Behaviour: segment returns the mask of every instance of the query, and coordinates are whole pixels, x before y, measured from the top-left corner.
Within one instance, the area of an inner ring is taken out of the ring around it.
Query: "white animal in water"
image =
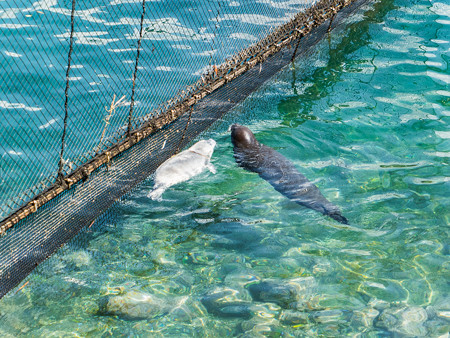
[[[210,159],[213,153],[216,142],[212,139],[207,140],[201,140],[188,149],[183,151],[169,159],[159,166],[155,173],[153,190],[150,192],[149,197],[153,200],[161,200],[161,196],[165,190],[169,187],[187,180],[201,173],[206,168],[210,170],[213,174],[217,172],[214,167],[210,162]]]

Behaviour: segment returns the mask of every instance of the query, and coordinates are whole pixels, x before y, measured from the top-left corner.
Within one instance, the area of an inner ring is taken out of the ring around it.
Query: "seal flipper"
[[[342,214],[338,211],[332,211],[334,212],[326,213],[326,215],[327,215],[333,219],[343,224],[349,225],[348,219],[341,215]]]
[[[161,201],[162,199],[162,195],[165,190],[165,188],[163,187],[158,187],[160,188],[156,188],[149,193],[148,196],[149,197],[153,200],[156,200]]]
[[[216,174],[217,172],[217,171],[214,165],[210,163],[207,164],[207,168],[212,174]]]

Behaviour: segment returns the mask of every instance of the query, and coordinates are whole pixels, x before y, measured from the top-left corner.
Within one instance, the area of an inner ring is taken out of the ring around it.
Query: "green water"
[[[337,30],[319,44],[311,54],[286,69],[229,115],[212,131],[202,137],[213,137],[218,142],[212,160],[218,171],[215,175],[208,172],[166,191],[161,202],[150,201],[146,196],[152,185],[151,178],[119,203],[95,224],[36,270],[22,289],[14,291],[0,301],[0,336],[130,336],[218,337],[231,336],[253,337],[340,336],[448,336],[450,311],[448,234],[450,190],[449,154],[450,78],[449,66],[450,6],[444,2],[381,0],[363,14],[353,18],[346,29]],[[260,142],[276,149],[292,161],[350,221],[349,227],[290,202],[257,176],[236,167],[227,128],[234,121],[251,127]],[[280,291],[271,299],[257,300],[248,290],[262,281],[269,281],[275,290],[297,290],[287,294]],[[214,293],[222,295],[215,303],[219,313],[200,300],[214,299]],[[140,303],[139,308],[126,305]]]

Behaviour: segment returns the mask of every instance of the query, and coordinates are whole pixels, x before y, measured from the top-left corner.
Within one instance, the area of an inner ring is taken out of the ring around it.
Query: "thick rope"
[[[76,0],[72,1],[71,21],[70,44],[68,56],[68,61],[66,73],[66,77],[65,100],[65,107],[64,126],[61,143],[61,151],[59,161],[58,175],[58,179],[62,182],[63,172],[64,159],[63,159],[65,144],[65,140],[67,132],[68,108],[69,90],[70,82],[69,78],[71,63],[73,48],[74,23],[74,19]]]
[[[143,33],[143,25],[145,14],[146,9],[145,6],[145,0],[143,0],[142,3],[143,10],[142,12],[140,26],[140,33],[138,43],[137,52],[133,77],[132,91],[130,107],[129,115],[128,120],[127,136],[130,137],[131,133],[132,125],[131,120],[132,122],[132,115],[134,106],[135,86],[137,75],[139,58]]]
[[[185,127],[183,133],[182,137],[174,154],[176,154],[180,151],[182,144],[183,141],[185,137],[186,133],[187,130],[190,123],[192,114],[194,107],[195,106],[191,106],[189,112],[189,114],[187,122]]]

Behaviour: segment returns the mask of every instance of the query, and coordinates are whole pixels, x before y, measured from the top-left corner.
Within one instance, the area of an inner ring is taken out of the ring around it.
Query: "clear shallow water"
[[[449,45],[449,6],[441,2],[386,0],[376,3],[375,9],[321,43],[313,54],[280,74],[233,112],[206,137],[213,137],[218,144],[212,160],[218,171],[216,175],[207,172],[166,192],[162,203],[150,201],[146,196],[152,185],[151,179],[137,189],[94,225],[39,268],[21,291],[15,291],[0,301],[0,335],[57,336],[232,336],[341,336],[363,333],[369,336],[445,336],[449,330],[449,250],[448,243],[449,203]],[[317,185],[329,200],[340,206],[351,226],[344,226],[313,211],[302,208],[282,197],[256,175],[235,166],[227,128],[232,121],[248,125],[260,141],[276,149],[295,163],[301,172]],[[267,282],[264,296],[256,293],[261,282]]]

